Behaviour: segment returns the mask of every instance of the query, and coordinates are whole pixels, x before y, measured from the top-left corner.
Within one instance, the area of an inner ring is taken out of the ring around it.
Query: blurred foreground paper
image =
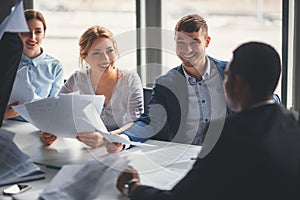
[[[29,181],[45,178],[45,174],[41,171],[39,167],[30,160],[30,157],[22,152],[13,141],[14,133],[5,130],[0,128],[0,153],[1,151],[0,158],[0,186]]]
[[[108,154],[108,155],[98,160],[91,161],[86,164],[78,165],[66,165],[60,170],[41,194],[39,199],[49,200],[56,199],[70,199],[74,200],[93,199],[117,199],[118,196],[121,195],[116,186],[117,179],[120,173],[128,166],[129,160],[125,157],[121,157],[115,154]]]
[[[23,1],[19,0],[15,0],[15,5],[10,14],[2,21],[0,21],[0,39],[1,39],[4,33],[7,32],[29,32],[24,13]],[[5,9],[6,8],[1,6],[3,6],[3,4],[0,6]]]
[[[51,97],[36,101],[19,105],[13,107],[21,116],[37,128],[42,131],[50,133],[59,137],[65,137],[72,138],[76,137],[77,133],[82,132],[94,132],[96,129],[87,122],[86,116],[83,112],[83,108],[92,103],[95,109],[87,115],[100,115],[105,97],[102,95],[86,95],[66,94],[62,94],[58,97]]]

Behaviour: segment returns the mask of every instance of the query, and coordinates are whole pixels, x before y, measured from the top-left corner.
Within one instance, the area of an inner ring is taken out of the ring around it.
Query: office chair
[[[144,102],[144,111],[145,111],[147,106],[150,101],[152,93],[152,88],[143,88]]]

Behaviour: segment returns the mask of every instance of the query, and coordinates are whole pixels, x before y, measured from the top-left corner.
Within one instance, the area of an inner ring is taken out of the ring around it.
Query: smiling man
[[[211,39],[208,35],[208,28],[206,22],[201,16],[195,14],[191,14],[181,18],[175,26],[175,33],[176,53],[182,62],[180,65],[168,71],[167,73],[156,78],[154,83],[152,97],[143,116],[130,128],[123,133],[133,141],[144,141],[149,138],[155,136],[156,139],[190,144],[201,145],[206,134],[208,132],[211,119],[219,117],[225,117],[227,112],[224,93],[222,87],[224,72],[227,62],[218,60],[206,55],[206,49],[209,45]],[[113,144],[107,142],[106,147],[109,152],[113,153],[121,151],[125,146],[121,144]]]

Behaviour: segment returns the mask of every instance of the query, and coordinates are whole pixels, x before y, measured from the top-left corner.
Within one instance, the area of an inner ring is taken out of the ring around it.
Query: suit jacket
[[[238,200],[280,200],[285,199],[289,200],[300,199],[300,128],[299,123],[294,115],[279,104],[269,104],[247,110],[239,113],[226,119],[222,133],[216,144],[210,153],[203,158],[199,158],[186,176],[170,191],[162,191],[151,187],[143,186],[137,188],[134,192],[132,199],[194,199],[217,200],[225,199]]]
[[[11,91],[18,67],[22,53],[23,49],[23,43],[18,33],[7,33],[9,32],[5,33],[0,41],[0,58],[1,62],[0,73],[1,73],[0,82],[2,83],[0,86],[0,126],[1,128],[2,122],[3,116],[4,116]]]
[[[156,78],[154,85],[151,99],[143,115],[135,122],[133,126],[123,133],[129,136],[132,141],[144,141],[151,137],[157,139],[168,141],[182,141],[182,135],[176,133],[184,133],[186,129],[186,123],[188,107],[188,91],[182,65],[172,69],[165,74]],[[217,94],[222,96],[222,102],[225,102],[224,94],[222,85],[222,81],[224,77],[224,72],[227,62],[222,61],[209,57],[212,67],[216,67],[220,76],[216,77],[219,81]],[[218,103],[213,104],[218,106]],[[214,79],[212,82],[216,82]]]

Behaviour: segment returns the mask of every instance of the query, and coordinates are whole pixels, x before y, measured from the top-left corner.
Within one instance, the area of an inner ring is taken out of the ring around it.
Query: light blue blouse
[[[57,95],[61,88],[63,84],[63,69],[60,61],[53,57],[43,52],[42,54],[32,59],[23,54],[20,61],[18,69],[28,66],[28,74],[30,82],[34,88],[36,94],[41,98],[45,98]]]

